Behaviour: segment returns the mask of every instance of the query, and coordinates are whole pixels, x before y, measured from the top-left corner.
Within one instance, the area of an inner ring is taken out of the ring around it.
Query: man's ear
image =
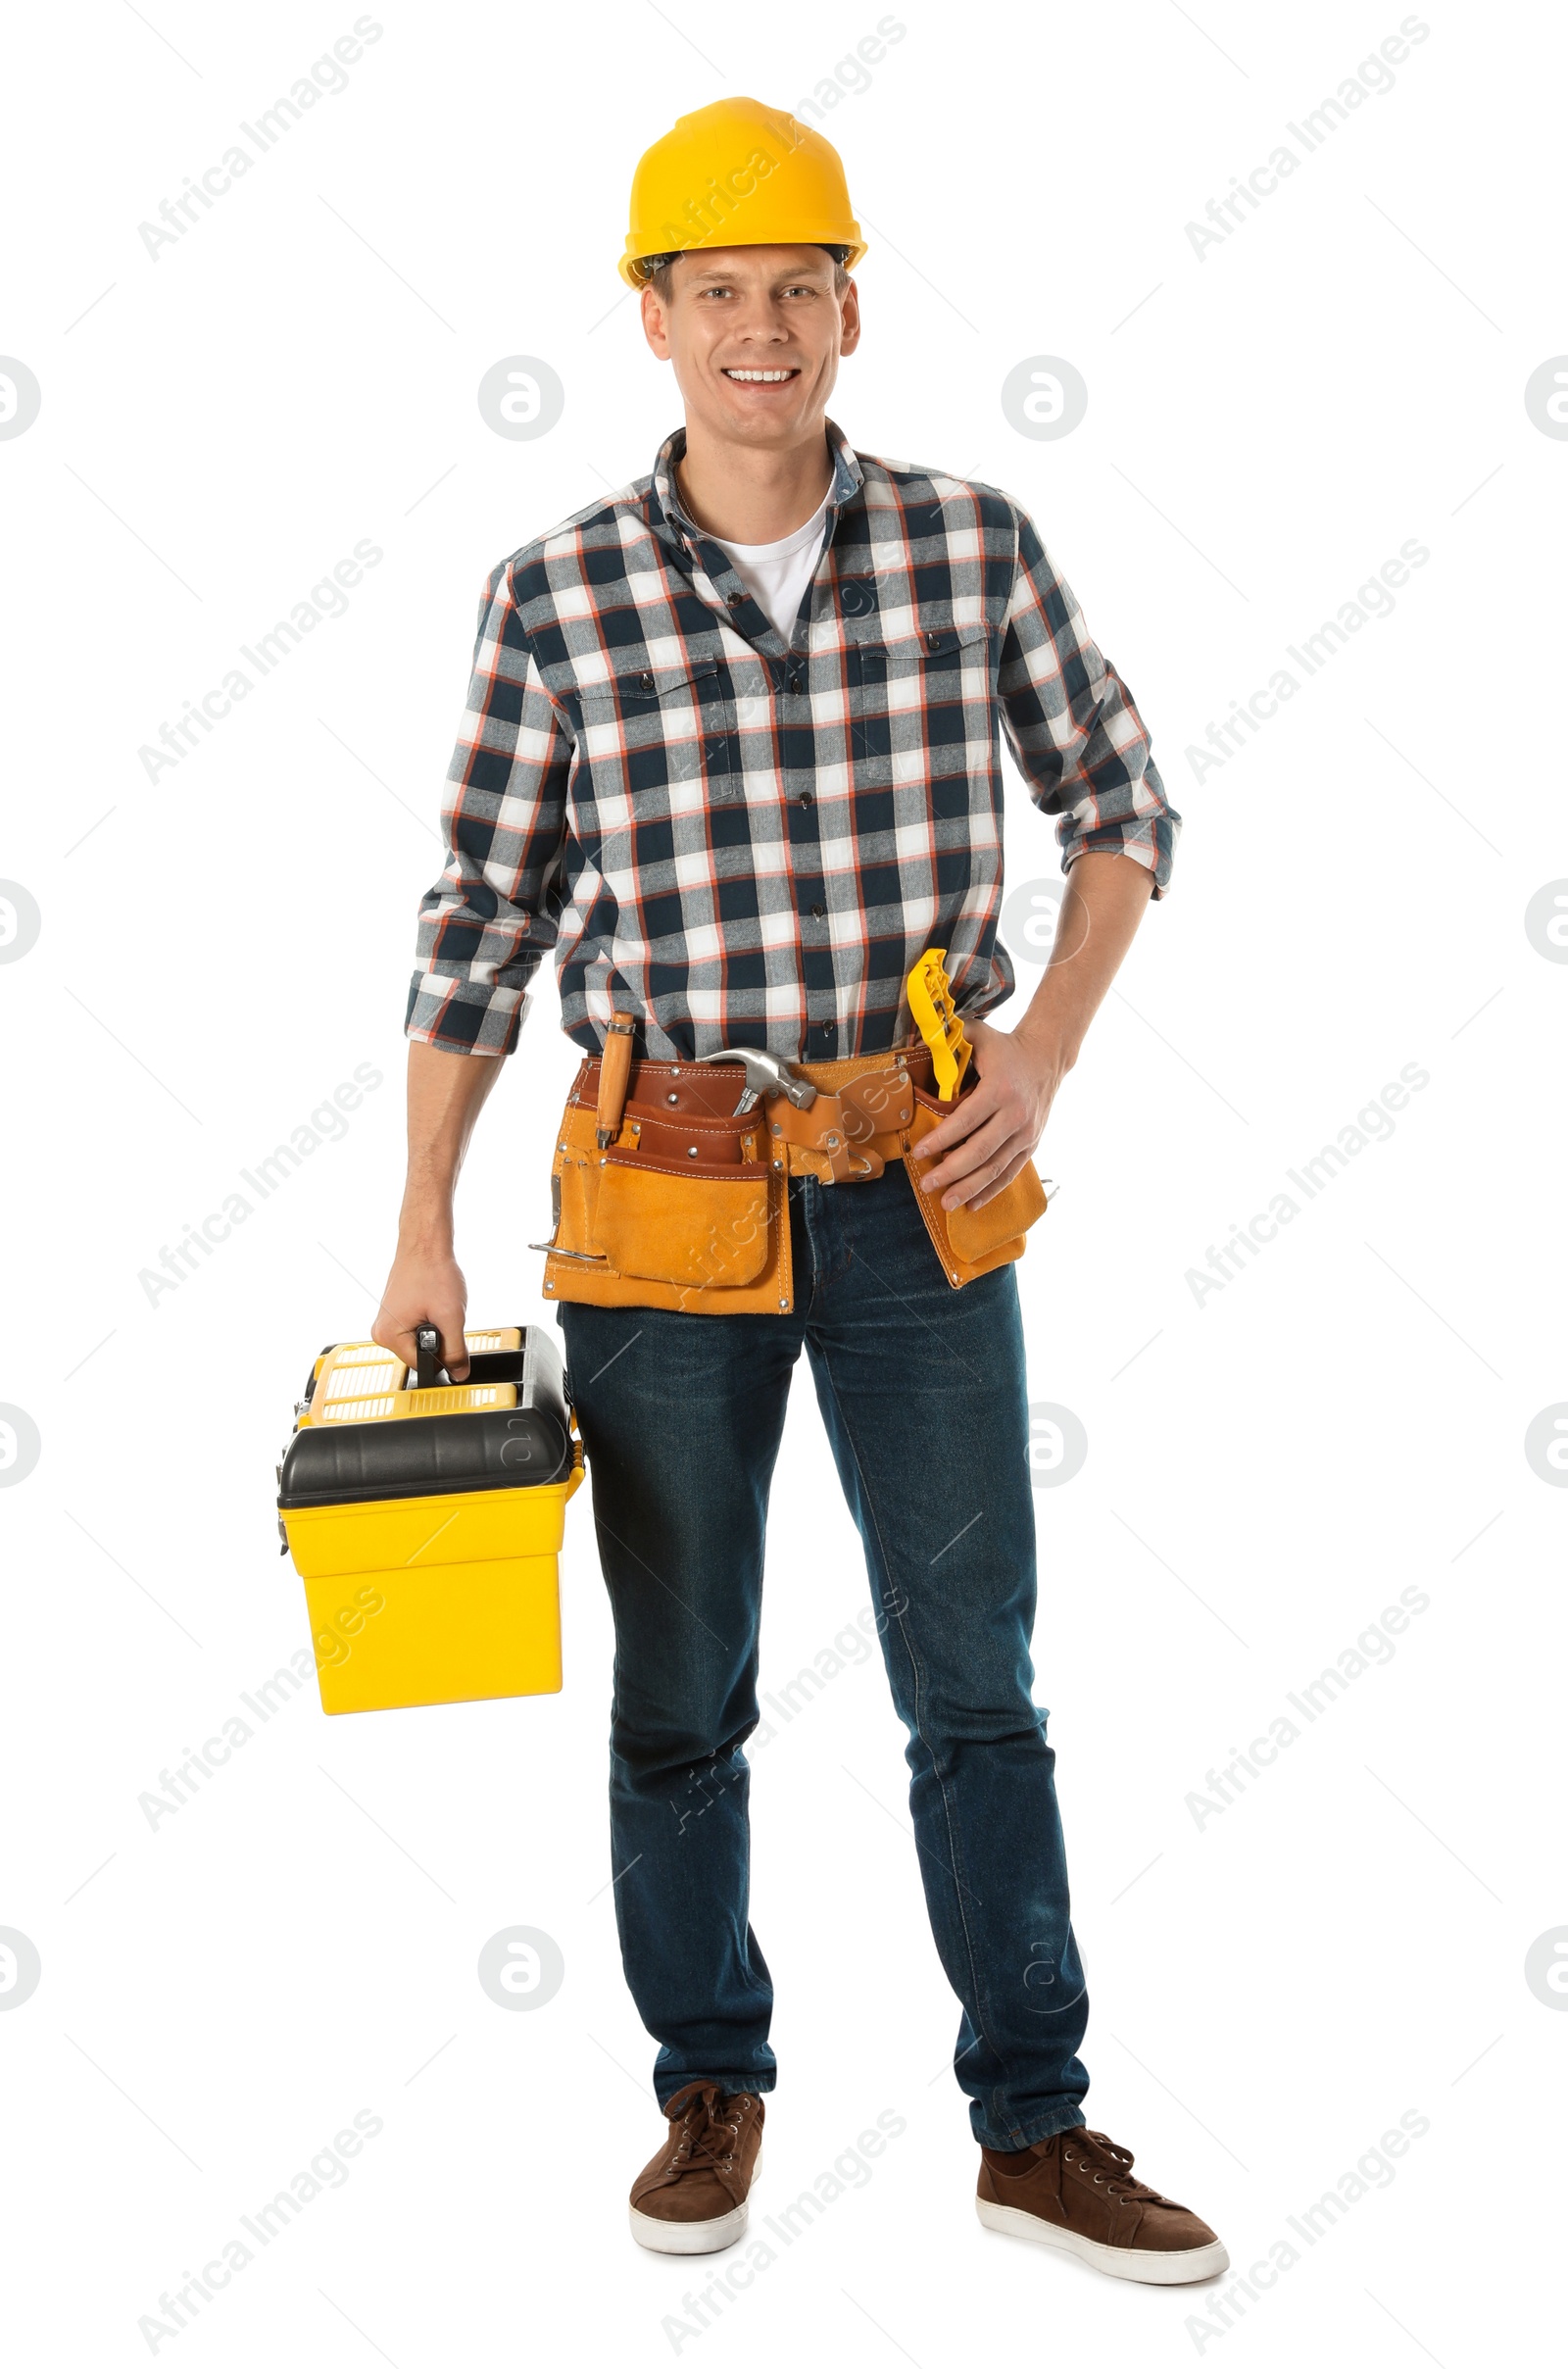
[[[841,353],[846,356],[853,354],[859,344],[861,329],[858,286],[852,278],[841,302],[842,321]]]
[[[657,291],[650,283],[643,287],[640,301],[643,331],[649,347],[659,359],[669,360],[670,354],[666,316]]]

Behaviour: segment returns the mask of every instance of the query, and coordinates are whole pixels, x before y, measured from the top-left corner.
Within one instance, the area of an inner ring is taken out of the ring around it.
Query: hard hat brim
[[[762,246],[830,246],[846,248],[845,270],[853,272],[868,250],[856,224],[852,223],[817,232],[808,230],[788,239],[773,237],[761,240],[715,236],[710,240],[695,241],[679,247],[649,247],[645,241],[628,239],[627,250],[617,265],[618,274],[633,291],[640,291],[648,277],[642,267],[650,258],[662,255],[697,254],[736,247]]]

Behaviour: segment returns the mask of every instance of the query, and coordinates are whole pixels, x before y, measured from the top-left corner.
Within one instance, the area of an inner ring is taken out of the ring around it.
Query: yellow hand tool
[[[931,1055],[940,1101],[952,1101],[968,1068],[973,1047],[965,1035],[962,1020],[954,1008],[951,987],[945,967],[947,949],[927,948],[908,974],[906,986],[910,1009]]]

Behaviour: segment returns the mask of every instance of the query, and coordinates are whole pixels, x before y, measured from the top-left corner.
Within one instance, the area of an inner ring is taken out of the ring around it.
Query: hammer
[[[783,1094],[797,1109],[807,1109],[815,1101],[817,1090],[811,1082],[772,1054],[751,1048],[723,1049],[696,1058],[696,1065],[724,1062],[742,1064],[746,1082],[733,1115],[741,1115],[754,1109],[762,1095]]]

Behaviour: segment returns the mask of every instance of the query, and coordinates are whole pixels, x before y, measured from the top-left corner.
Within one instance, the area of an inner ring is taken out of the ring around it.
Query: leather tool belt
[[[816,1096],[804,1108],[783,1091],[751,1090],[742,1061],[682,1063],[634,1059],[631,1022],[616,1017],[602,1057],[584,1059],[563,1111],[552,1171],[553,1231],[542,1290],[550,1299],[614,1306],[645,1306],[700,1313],[790,1312],[794,1305],[788,1200],[789,1179],[807,1174],[831,1185],[868,1185],[903,1160],[943,1271],[954,1289],[1023,1254],[1027,1229],[1044,1212],[1047,1195],[1032,1161],[982,1209],[942,1209],[939,1196],[922,1193],[911,1149],[952,1110],[932,1093],[931,1058],[925,1047],[831,1062],[783,1064],[791,1081],[808,1080]]]

